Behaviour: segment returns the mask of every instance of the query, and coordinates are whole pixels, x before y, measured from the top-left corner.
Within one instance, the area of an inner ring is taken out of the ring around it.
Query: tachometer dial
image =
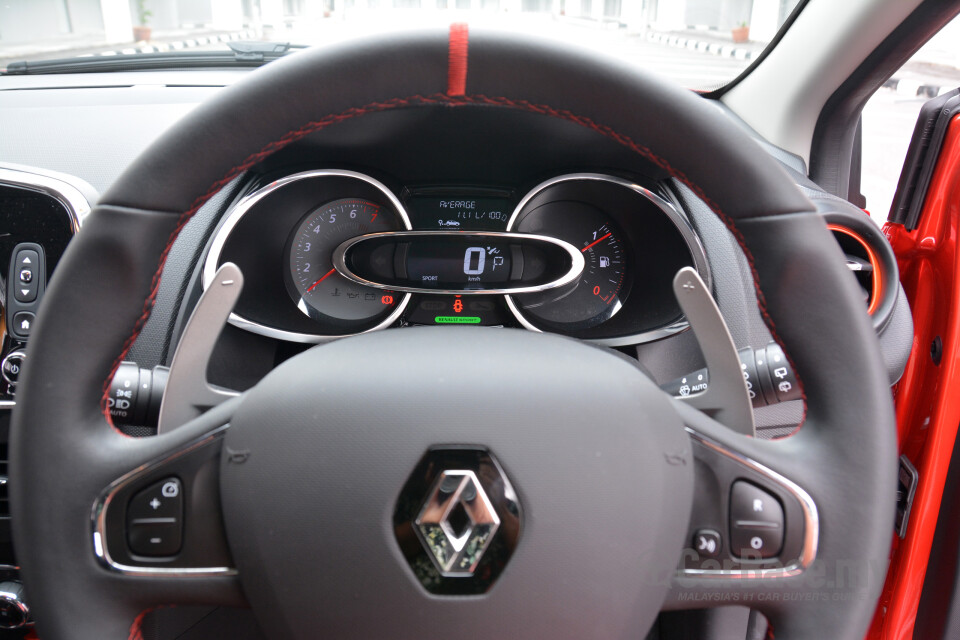
[[[585,268],[580,278],[569,287],[532,294],[519,295],[514,298],[523,313],[537,320],[567,329],[580,329],[594,326],[610,318],[620,310],[626,293],[625,289],[628,260],[621,232],[604,212],[587,204],[571,201],[550,202],[531,211],[519,221],[516,231],[546,235],[567,241],[580,249],[585,259]]]
[[[392,212],[371,201],[349,198],[329,202],[307,214],[300,223],[291,239],[288,259],[291,293],[299,309],[308,316],[319,320],[358,323],[366,322],[389,314],[403,297],[392,292],[363,286],[348,280],[335,271],[332,261],[333,250],[344,241],[359,235],[401,229],[400,224]]]

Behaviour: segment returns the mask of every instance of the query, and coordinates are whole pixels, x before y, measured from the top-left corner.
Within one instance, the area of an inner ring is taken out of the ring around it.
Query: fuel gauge
[[[629,288],[628,274],[628,258],[621,231],[607,214],[593,206],[578,201],[553,201],[531,210],[515,226],[515,231],[549,236],[566,241],[580,249],[585,261],[585,268],[579,279],[566,287],[536,293],[513,296],[516,304],[525,315],[565,330],[583,329],[598,325],[615,315],[622,307]]]

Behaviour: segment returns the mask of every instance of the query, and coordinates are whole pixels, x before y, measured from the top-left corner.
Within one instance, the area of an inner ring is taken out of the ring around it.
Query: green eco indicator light
[[[438,324],[479,324],[481,321],[481,317],[471,316],[436,316],[434,321]]]

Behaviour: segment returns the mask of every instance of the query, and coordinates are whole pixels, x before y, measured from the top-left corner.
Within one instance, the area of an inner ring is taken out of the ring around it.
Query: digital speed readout
[[[477,295],[485,292],[526,291],[541,291],[569,284],[582,272],[584,261],[575,246],[551,238],[502,232],[470,232],[411,231],[407,232],[372,234],[343,243],[335,252],[334,263],[337,270],[357,283],[413,293],[441,292]]]
[[[449,244],[442,242],[420,242],[412,244],[409,249],[406,262],[407,275],[410,281],[426,287],[436,286],[440,283],[454,283],[467,288],[473,283],[480,284],[506,282],[510,276],[512,262],[510,245],[503,243],[485,243],[481,245],[463,247],[460,243]]]

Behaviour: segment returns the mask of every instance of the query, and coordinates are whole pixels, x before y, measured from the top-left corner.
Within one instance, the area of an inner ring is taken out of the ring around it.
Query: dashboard
[[[357,333],[427,324],[500,326],[557,333],[621,351],[662,385],[706,366],[669,286],[678,269],[691,265],[709,285],[738,350],[763,351],[772,339],[760,316],[746,259],[729,231],[697,196],[656,166],[606,137],[570,122],[507,109],[434,107],[376,113],[343,122],[285,147],[225,187],[194,216],[170,250],[152,315],[127,357],[142,371],[169,366],[189,315],[220,264],[233,261],[243,272],[246,285],[215,351],[209,373],[211,382],[236,391],[250,388],[280,362],[314,345]],[[63,218],[61,238],[55,241],[28,232],[17,241],[40,243],[52,258],[46,276],[93,201],[174,121],[247,73],[238,69],[5,77],[0,102],[8,127],[0,142],[0,162],[9,169],[2,184],[32,194],[45,191],[35,183],[54,176],[67,191],[84,194]],[[760,151],[772,155],[833,223],[868,243],[840,239],[870,305],[891,381],[898,380],[911,346],[912,324],[887,243],[859,210],[807,181],[803,162],[753,135]],[[803,416],[799,401],[754,403],[758,433],[767,438],[791,432]],[[3,355],[30,349],[7,333]],[[33,205],[12,217],[42,219],[41,207]],[[55,126],[41,114],[59,104]],[[745,125],[718,103],[733,128]],[[133,424],[130,433],[150,433],[150,424]],[[883,287],[870,284],[873,273],[883,273]]]
[[[359,333],[419,325],[485,325],[556,333],[619,350],[672,392],[702,384],[704,358],[670,289],[673,276],[681,267],[692,266],[709,287],[741,353],[761,353],[773,341],[759,314],[748,264],[732,235],[700,199],[657,166],[601,135],[570,122],[504,109],[435,107],[368,114],[309,136],[278,151],[222,189],[191,220],[171,248],[151,316],[129,354],[130,368],[158,379],[170,364],[190,313],[220,265],[233,261],[244,273],[245,287],[215,350],[208,373],[211,383],[240,392],[253,386],[279,363],[314,345]],[[63,206],[61,237],[53,242],[38,232],[17,239],[42,244],[52,259],[45,277],[52,275],[57,257],[94,201],[166,127],[247,72],[238,70],[100,73],[51,77],[6,77],[0,101],[9,130],[0,140],[0,162],[10,171],[0,183],[32,195],[47,189],[36,184],[54,177],[78,204]],[[857,208],[809,183],[801,160],[756,138],[761,151],[774,156],[831,221],[869,243],[839,239],[851,263],[876,270],[856,272],[873,315],[891,381],[898,379],[911,348],[912,324],[887,243]],[[760,437],[790,434],[802,417],[802,405],[768,390],[753,402]],[[152,433],[148,408],[130,412],[122,428],[137,436]],[[2,356],[29,352],[26,340],[14,340],[8,331]],[[43,219],[42,207],[32,205],[13,217]],[[42,109],[62,104],[54,127]],[[871,273],[883,273],[884,287],[871,286]],[[724,111],[732,127],[744,126],[734,115]],[[15,386],[8,385],[7,405],[15,402]]]

